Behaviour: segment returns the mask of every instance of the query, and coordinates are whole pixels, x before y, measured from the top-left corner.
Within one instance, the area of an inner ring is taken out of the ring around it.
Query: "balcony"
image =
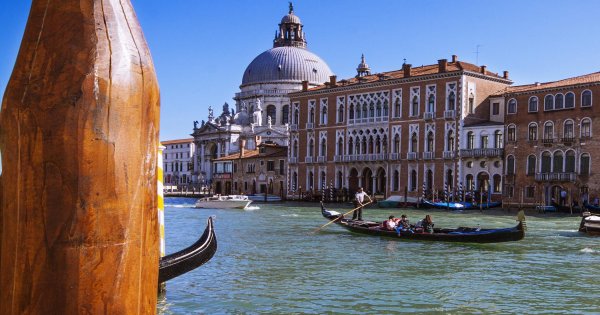
[[[430,160],[434,159],[434,152],[423,152],[423,159],[426,160]]]
[[[434,112],[424,112],[423,115],[423,119],[426,120],[433,120],[434,116]]]
[[[407,155],[407,160],[416,160],[418,157],[418,152],[408,152]]]
[[[343,160],[344,156],[339,155],[335,155],[334,158],[334,162],[342,162],[344,159]]]
[[[305,163],[313,163],[313,158],[312,156],[309,156],[305,157]]]
[[[291,124],[290,126],[290,130],[293,131],[297,131],[298,129],[298,125],[296,124]]]
[[[542,138],[541,140],[542,144],[546,145],[550,145],[554,143],[554,138]]]
[[[536,173],[535,176],[535,180],[538,181],[544,182],[548,181],[561,182],[574,182],[576,179],[576,173],[572,172],[562,173],[556,172],[551,172],[547,173]]]
[[[400,158],[400,154],[398,153],[390,153],[390,160],[399,160]]]
[[[288,163],[291,164],[296,164],[298,161],[297,157],[289,157]]]
[[[444,111],[444,119],[451,120],[452,120],[456,119],[456,111],[454,110],[448,110]]]
[[[453,159],[455,156],[454,151],[444,151],[443,154],[443,158],[446,159]]]
[[[310,130],[314,128],[314,123],[306,123],[306,129]]]
[[[460,149],[461,157],[466,158],[470,158],[493,157],[502,157],[504,152],[503,148],[482,148],[478,149]]]
[[[326,156],[319,156],[317,157],[317,161],[318,163],[322,163],[326,162]]]
[[[561,142],[564,144],[571,144],[575,142],[577,140],[572,136],[568,137],[565,137],[561,138]]]

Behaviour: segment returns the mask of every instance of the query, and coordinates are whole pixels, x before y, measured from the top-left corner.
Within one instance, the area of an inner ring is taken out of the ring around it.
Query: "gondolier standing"
[[[364,198],[367,197],[369,202],[373,201],[372,200],[367,193],[363,191],[362,187],[359,187],[355,195],[354,203],[354,207],[358,209],[353,212],[353,220],[362,220],[362,213],[364,202]]]

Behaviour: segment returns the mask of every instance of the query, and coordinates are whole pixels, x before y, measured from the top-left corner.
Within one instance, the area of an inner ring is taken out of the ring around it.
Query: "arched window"
[[[342,105],[341,104],[338,110],[338,122],[343,122],[344,120],[344,106]]]
[[[514,156],[510,155],[507,157],[506,164],[506,174],[509,175],[514,175],[515,173],[515,160]]]
[[[321,122],[319,123],[323,124],[326,124],[327,122],[327,106],[322,106],[321,115]]]
[[[355,148],[355,154],[357,155],[361,153],[361,142],[359,137],[356,137]]]
[[[387,102],[388,101],[386,101],[383,106],[383,115],[384,117],[388,117],[389,113],[389,108]]]
[[[307,189],[308,189],[312,190],[314,185],[314,176],[312,171],[309,172],[307,187],[308,185]]]
[[[356,108],[356,113],[355,118],[360,119],[362,117],[361,113],[361,109],[360,105],[357,105]]]
[[[455,149],[455,145],[454,132],[451,130],[449,130],[447,136],[447,142],[446,147],[447,151],[454,151]]]
[[[546,151],[542,153],[541,162],[541,173],[549,173],[551,172],[552,158],[550,152]]]
[[[376,152],[374,152],[375,150],[374,141],[372,136],[370,136],[368,140],[368,152],[366,153],[372,154]]]
[[[592,106],[592,92],[589,90],[585,90],[587,91],[583,91],[581,97],[581,107],[588,107]]]
[[[298,155],[298,142],[299,141],[295,140],[294,141],[292,152],[292,157],[297,157]]]
[[[574,108],[575,106],[575,94],[572,92],[568,92],[565,96],[565,108]]]
[[[583,138],[588,138],[592,136],[591,120],[589,118],[585,118],[583,119],[582,119],[580,124],[581,136]]]
[[[574,121],[569,119],[564,122],[563,131],[563,138],[568,141],[573,139],[574,137]]]
[[[401,109],[400,98],[398,98],[395,100],[394,107],[394,117],[400,117]]]
[[[545,142],[550,142],[553,140],[554,136],[554,128],[553,122],[549,121],[544,124],[544,130],[543,139],[547,141]]]
[[[410,190],[412,191],[416,191],[417,189],[417,174],[416,170],[412,170],[411,172],[410,181]]]
[[[538,133],[537,124],[535,123],[530,123],[528,127],[528,140],[533,141],[537,140],[538,138]]]
[[[394,191],[398,191],[399,189],[399,171],[397,170],[395,170],[393,174],[392,182],[392,186]]]
[[[309,141],[309,147],[308,156],[311,157],[313,156],[314,148],[314,141],[315,140],[311,139]]]
[[[500,193],[501,191],[501,177],[499,174],[495,174],[494,176],[493,174],[493,192],[496,193]]]
[[[321,171],[320,180],[320,185],[323,190],[326,188],[327,184],[326,179],[326,175],[324,171]]]
[[[396,134],[394,137],[394,153],[399,153],[400,151],[400,138],[399,134]]]
[[[377,103],[376,110],[376,115],[374,116],[378,117],[381,117],[382,115],[382,109],[381,102],[378,101]]]
[[[323,138],[321,140],[321,147],[320,145],[321,149],[320,156],[326,156],[327,149],[326,146],[326,140],[327,139]]]
[[[432,113],[435,111],[435,95],[433,94],[431,94],[428,99],[428,101],[427,112]]]
[[[282,109],[282,124],[289,124],[289,105],[284,105]]]
[[[455,106],[456,100],[455,102],[456,97],[454,91],[451,91],[448,96],[448,110],[455,110]]]
[[[434,137],[433,132],[429,132],[427,136],[427,141],[426,150],[424,151],[428,152],[432,152],[434,148]]]
[[[342,155],[343,153],[343,140],[341,137],[338,139],[337,154],[338,155]]]
[[[480,148],[484,149],[488,148],[489,144],[489,138],[487,134],[485,133],[483,133],[480,137]]]
[[[294,124],[298,125],[299,123],[299,111],[300,110],[296,109],[294,111],[294,117],[293,124]]]
[[[314,107],[311,107],[310,112],[309,119],[309,123],[314,123],[315,115],[315,111]]]
[[[556,94],[555,98],[555,102],[554,107],[556,109],[563,109],[564,107],[564,95],[559,93],[560,94]]]
[[[418,150],[418,141],[416,132],[414,132],[411,137],[411,149],[410,147],[411,152],[417,152]]]
[[[503,138],[502,133],[500,130],[496,130],[494,133],[494,148],[503,148]]]
[[[362,150],[362,154],[367,154],[367,141],[366,137],[363,136],[362,143],[361,142]]]
[[[445,184],[446,184],[449,191],[451,191],[453,188],[454,180],[453,171],[450,169],[448,169],[446,173],[446,179]]]
[[[418,116],[419,114],[419,101],[417,96],[415,95],[412,100],[411,107],[411,115],[414,116]]]
[[[471,131],[470,130],[467,134],[467,149],[474,149],[474,139],[475,137],[473,132]]]
[[[353,139],[354,138],[350,137],[348,143],[348,155],[352,155],[353,153]]]
[[[527,161],[527,175],[534,175],[536,171],[536,160],[537,160],[535,155],[529,155]]]
[[[433,189],[433,173],[430,169],[426,171],[426,185],[427,191],[432,191]]]
[[[268,105],[267,108],[267,117],[272,117],[271,118],[271,122],[274,126],[276,123],[276,107],[273,105]],[[267,119],[268,122],[268,118]]]
[[[507,141],[510,142],[515,142],[516,140],[516,126],[512,124],[507,127]]]
[[[555,151],[553,157],[553,172],[556,173],[562,173],[563,171],[563,153],[560,151]]]
[[[298,180],[297,172],[294,171],[292,175],[292,190],[295,191],[297,189],[298,185],[297,186]]]
[[[466,185],[466,190],[471,191],[473,191],[475,187],[474,184],[474,178],[472,174],[467,174],[466,177],[466,181],[465,179]]]
[[[362,109],[362,118],[366,118],[368,117],[367,114],[368,113],[367,108],[367,104],[363,104]]]
[[[544,110],[553,110],[554,108],[554,96],[552,95],[546,95],[544,99]]]
[[[517,102],[515,98],[509,100],[507,108],[507,114],[515,114],[517,111]]]
[[[565,172],[570,173],[574,173],[575,171],[575,152],[572,150],[570,150],[566,152],[565,157]]]
[[[474,94],[471,93],[469,96],[468,101],[468,113],[471,114],[475,113],[474,104],[475,97]]]
[[[373,103],[371,102],[369,106],[369,117],[375,117],[375,107]]]
[[[354,119],[354,105],[350,105],[349,110],[349,119]]]
[[[538,98],[535,96],[531,96],[533,97],[530,97],[528,105],[528,112],[537,112],[538,110]]]
[[[580,175],[589,175],[590,173],[590,155],[587,153],[583,153],[580,157]]]
[[[382,145],[382,151],[383,153],[387,153],[388,151],[388,146],[387,148],[388,144],[387,135],[385,135],[383,136]]]
[[[338,171],[337,176],[337,187],[338,189],[342,188],[343,184],[343,175],[341,171]]]

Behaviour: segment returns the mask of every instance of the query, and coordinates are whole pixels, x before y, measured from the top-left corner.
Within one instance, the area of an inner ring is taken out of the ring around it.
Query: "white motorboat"
[[[216,196],[202,198],[198,200],[195,205],[196,208],[226,209],[245,209],[252,201],[247,196],[243,195],[214,195]]]

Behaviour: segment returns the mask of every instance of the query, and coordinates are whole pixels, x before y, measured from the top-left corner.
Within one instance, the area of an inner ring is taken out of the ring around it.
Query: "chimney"
[[[503,71],[503,78],[505,79],[509,79],[509,72],[507,71]]]
[[[302,91],[307,91],[308,89],[308,81],[304,80],[306,81],[302,81]]]
[[[439,62],[438,63],[439,73],[443,73],[447,71],[447,59],[441,59],[437,61]]]
[[[331,87],[335,87],[337,83],[337,77],[336,75],[332,75],[328,78],[330,78],[330,82],[329,82]]]
[[[242,158],[245,152],[246,141],[245,138],[240,138],[240,149],[239,158]]]
[[[404,64],[403,67],[404,77],[410,77],[411,75],[411,66],[413,65],[409,64]]]
[[[486,73],[486,67],[485,65],[481,65],[480,70],[481,73],[485,75]]]
[[[456,55],[452,55],[452,63],[456,63],[458,60],[458,56]]]

